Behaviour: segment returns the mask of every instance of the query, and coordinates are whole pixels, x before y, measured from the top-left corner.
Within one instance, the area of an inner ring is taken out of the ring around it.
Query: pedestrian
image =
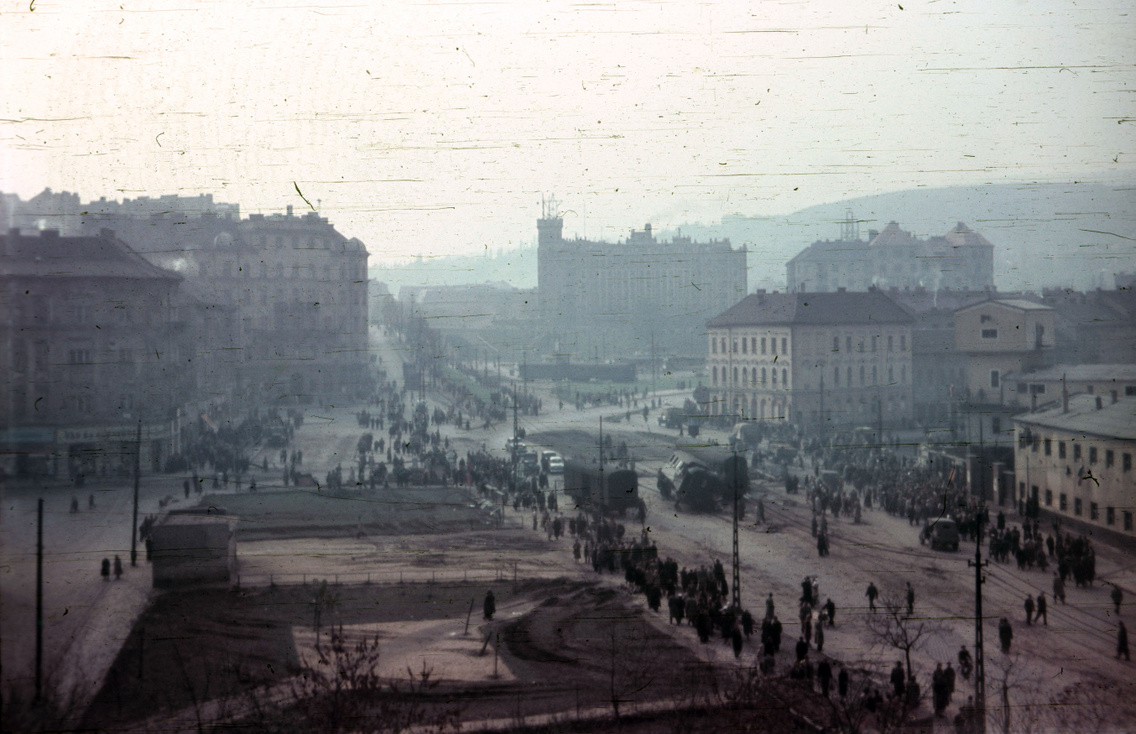
[[[948,661],[946,670],[944,672],[944,676],[946,692],[946,703],[949,707],[954,691],[955,693],[956,674],[955,670],[950,662]]]
[[[849,683],[849,676],[845,667],[841,666],[840,672],[838,676],[838,692],[842,700],[847,696]]]
[[[915,593],[911,584],[908,580],[906,594],[907,612],[908,616],[913,615],[913,610],[915,599]]]
[[[901,661],[897,661],[890,675],[890,680],[892,684],[895,698],[902,698],[904,694],[906,677],[904,671],[903,665]]]
[[[104,581],[108,581],[109,579],[111,566],[109,558],[104,558],[101,563],[101,575]]]
[[[190,495],[190,484],[188,479],[183,481],[183,487],[185,498],[188,499]]]
[[[114,560],[114,573],[116,581],[120,579],[122,575],[123,571],[123,567],[121,559],[117,554]]]
[[[819,620],[813,633],[816,649],[818,653],[823,651],[824,641],[824,627],[823,620]]]
[[[96,505],[95,506],[95,501],[93,493],[90,493],[88,499],[88,509],[95,509]]]
[[[486,620],[492,620],[494,614],[496,610],[495,603],[495,599],[492,590],[489,590],[484,598],[483,607],[483,615]]]
[[[828,598],[823,608],[825,609],[830,627],[835,627],[835,605],[831,598]]]
[[[769,593],[765,602],[765,619],[772,619],[774,616],[774,602],[773,598],[772,593]]]
[[[876,611],[875,601],[879,594],[878,590],[874,583],[870,582],[867,588],[866,595],[869,601],[870,611]]]
[[[732,646],[735,658],[735,659],[739,658],[743,647],[743,636],[741,631],[736,625],[732,631],[731,638]]]
[[[804,660],[807,656],[809,648],[808,641],[807,643],[802,635],[796,644],[795,650],[796,654],[796,658],[798,662]]]
[[[79,512],[79,504],[78,500],[76,496],[72,496],[71,500],[70,509],[70,513],[74,514]]]
[[[822,659],[818,665],[817,670],[817,675],[820,685],[822,694],[827,698],[829,694],[832,677],[831,665],[827,659]]]
[[[1026,620],[1027,626],[1032,624],[1035,605],[1032,595],[1026,595],[1024,602],[1024,607],[1026,614]]]
[[[1039,619],[1042,620],[1044,625],[1047,626],[1047,601],[1044,592],[1040,592],[1037,598],[1035,620]]]
[[[1130,661],[1128,643],[1128,633],[1125,625],[1122,620],[1119,624],[1117,638],[1117,652],[1116,656],[1118,660],[1123,655],[1126,661]]]
[[[932,676],[932,699],[934,715],[941,718],[943,711],[946,707],[946,693],[945,672],[942,667],[942,663],[938,663],[936,668]]]
[[[1012,626],[1006,617],[1002,617],[999,623],[999,637],[1003,654],[1009,654],[1013,635],[1012,630]]]
[[[1114,604],[1116,614],[1120,614],[1120,607],[1123,597],[1123,592],[1117,584],[1113,584],[1113,589],[1111,593],[1111,598]]]
[[[964,679],[969,680],[973,664],[971,656],[965,645],[962,645],[958,654],[958,661],[960,665],[959,671],[960,671]]]
[[[1054,598],[1064,604],[1065,604],[1065,585],[1063,577],[1057,572],[1054,573],[1053,588],[1053,592]]]

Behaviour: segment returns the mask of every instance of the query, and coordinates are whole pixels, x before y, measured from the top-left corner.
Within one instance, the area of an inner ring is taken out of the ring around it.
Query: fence
[[[237,588],[261,588],[274,586],[315,584],[325,581],[334,585],[399,585],[481,583],[496,583],[509,582],[515,585],[517,580],[538,574],[540,567],[535,565],[520,565],[515,563],[488,568],[465,568],[423,569],[417,568],[383,569],[368,572],[326,573],[265,573],[235,574],[234,581]]]

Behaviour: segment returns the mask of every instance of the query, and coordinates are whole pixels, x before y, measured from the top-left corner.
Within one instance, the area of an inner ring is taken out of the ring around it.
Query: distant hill
[[[749,248],[749,288],[785,288],[785,262],[816,239],[838,239],[846,210],[851,210],[860,227],[860,236],[866,240],[869,229],[882,229],[890,220],[919,236],[942,235],[961,220],[995,244],[995,284],[1002,291],[1035,290],[1058,285],[1082,289],[1110,286],[1113,272],[1136,271],[1136,181],[1122,185],[1041,183],[970,186],[910,190],[862,197],[810,207],[785,216],[772,217],[728,215],[715,224],[690,224],[655,234],[666,239],[680,232],[697,240],[724,237]],[[397,266],[372,267],[371,276],[390,283],[395,293],[400,285],[453,284],[504,281],[521,288],[536,288],[537,252],[534,246],[487,256],[462,256],[434,258]]]
[[[783,217],[750,217],[730,214],[714,225],[682,225],[682,233],[696,238],[728,237],[734,245],[746,244],[749,249],[749,287],[784,288],[786,261],[817,239],[838,239],[846,210],[850,209],[859,224],[861,237],[867,239],[867,229],[882,229],[890,220],[921,237],[944,234],[960,220],[994,243],[994,280],[1000,291],[1035,290],[1052,286],[1069,286],[1081,289],[1110,286],[1112,273],[1136,270],[1136,180],[1129,185],[1071,184],[1048,183],[974,186],[908,190],[813,206]]]

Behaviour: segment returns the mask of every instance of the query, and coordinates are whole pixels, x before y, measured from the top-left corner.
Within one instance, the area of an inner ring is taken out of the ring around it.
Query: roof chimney
[[[293,216],[293,207],[290,203],[286,209],[288,218]]]

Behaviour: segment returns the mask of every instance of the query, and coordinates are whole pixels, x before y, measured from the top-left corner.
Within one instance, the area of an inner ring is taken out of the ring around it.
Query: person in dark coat
[[[796,658],[799,663],[807,657],[809,649],[808,641],[807,643],[802,635],[796,644]]]
[[[1011,625],[1007,618],[1003,617],[999,623],[999,636],[1002,652],[1009,655],[1013,635]]]
[[[1035,605],[1032,595],[1026,595],[1024,602],[1024,607],[1026,614],[1026,618],[1027,626],[1032,624]]]
[[[1044,625],[1047,626],[1047,601],[1044,592],[1038,594],[1036,605],[1036,613],[1035,620],[1042,620]]]
[[[1065,585],[1064,578],[1055,571],[1053,583],[1053,590],[1054,598],[1064,604],[1065,604]]]
[[[835,624],[835,612],[836,610],[834,602],[829,597],[823,607],[827,615],[829,626],[834,628]]]
[[[913,615],[913,610],[915,599],[915,593],[911,584],[908,580],[906,592],[907,612],[908,616]]]
[[[765,604],[765,618],[769,619],[773,618],[774,614],[774,601],[771,592],[767,597]]]
[[[822,659],[818,665],[816,673],[821,689],[822,694],[827,698],[829,695],[832,677],[831,665],[827,659]]]
[[[771,625],[771,636],[775,653],[779,652],[782,639],[782,624],[777,616],[774,616]]]
[[[1115,606],[1115,613],[1119,615],[1120,611],[1120,607],[1123,597],[1123,593],[1118,585],[1114,584],[1111,594],[1111,598]]]
[[[895,697],[899,698],[904,695],[906,678],[904,671],[903,665],[901,661],[897,661],[890,675],[890,680],[892,684]]]
[[[971,655],[964,644],[962,645],[957,656],[960,667],[959,669],[964,679],[969,680],[973,665],[973,661]]]
[[[846,698],[848,692],[849,682],[849,676],[846,668],[842,666],[837,679],[838,681],[838,692],[841,699]]]
[[[492,620],[496,610],[495,603],[495,599],[492,590],[489,590],[486,595],[483,604],[483,615],[486,620]]]
[[[1117,638],[1117,651],[1116,658],[1119,659],[1122,654],[1126,661],[1130,661],[1128,642],[1128,634],[1125,624],[1121,621],[1119,624]]]
[[[740,657],[741,652],[743,648],[743,634],[739,628],[735,626],[732,631],[731,636],[732,647],[736,659]]]
[[[879,594],[878,590],[874,583],[870,582],[867,588],[866,595],[868,597],[870,610],[874,612],[876,608],[875,605],[875,601]]]
[[[104,558],[101,563],[101,575],[104,581],[108,581],[109,579],[111,566],[109,558]]]
[[[123,567],[121,559],[117,554],[114,560],[114,571],[115,579],[118,580],[121,578],[123,571]]]
[[[941,663],[939,663],[932,675],[932,699],[934,712],[935,716],[941,717],[946,707],[946,686],[944,674]]]
[[[823,620],[820,620],[816,625],[814,631],[814,642],[818,652],[822,652],[824,644],[824,627]]]

